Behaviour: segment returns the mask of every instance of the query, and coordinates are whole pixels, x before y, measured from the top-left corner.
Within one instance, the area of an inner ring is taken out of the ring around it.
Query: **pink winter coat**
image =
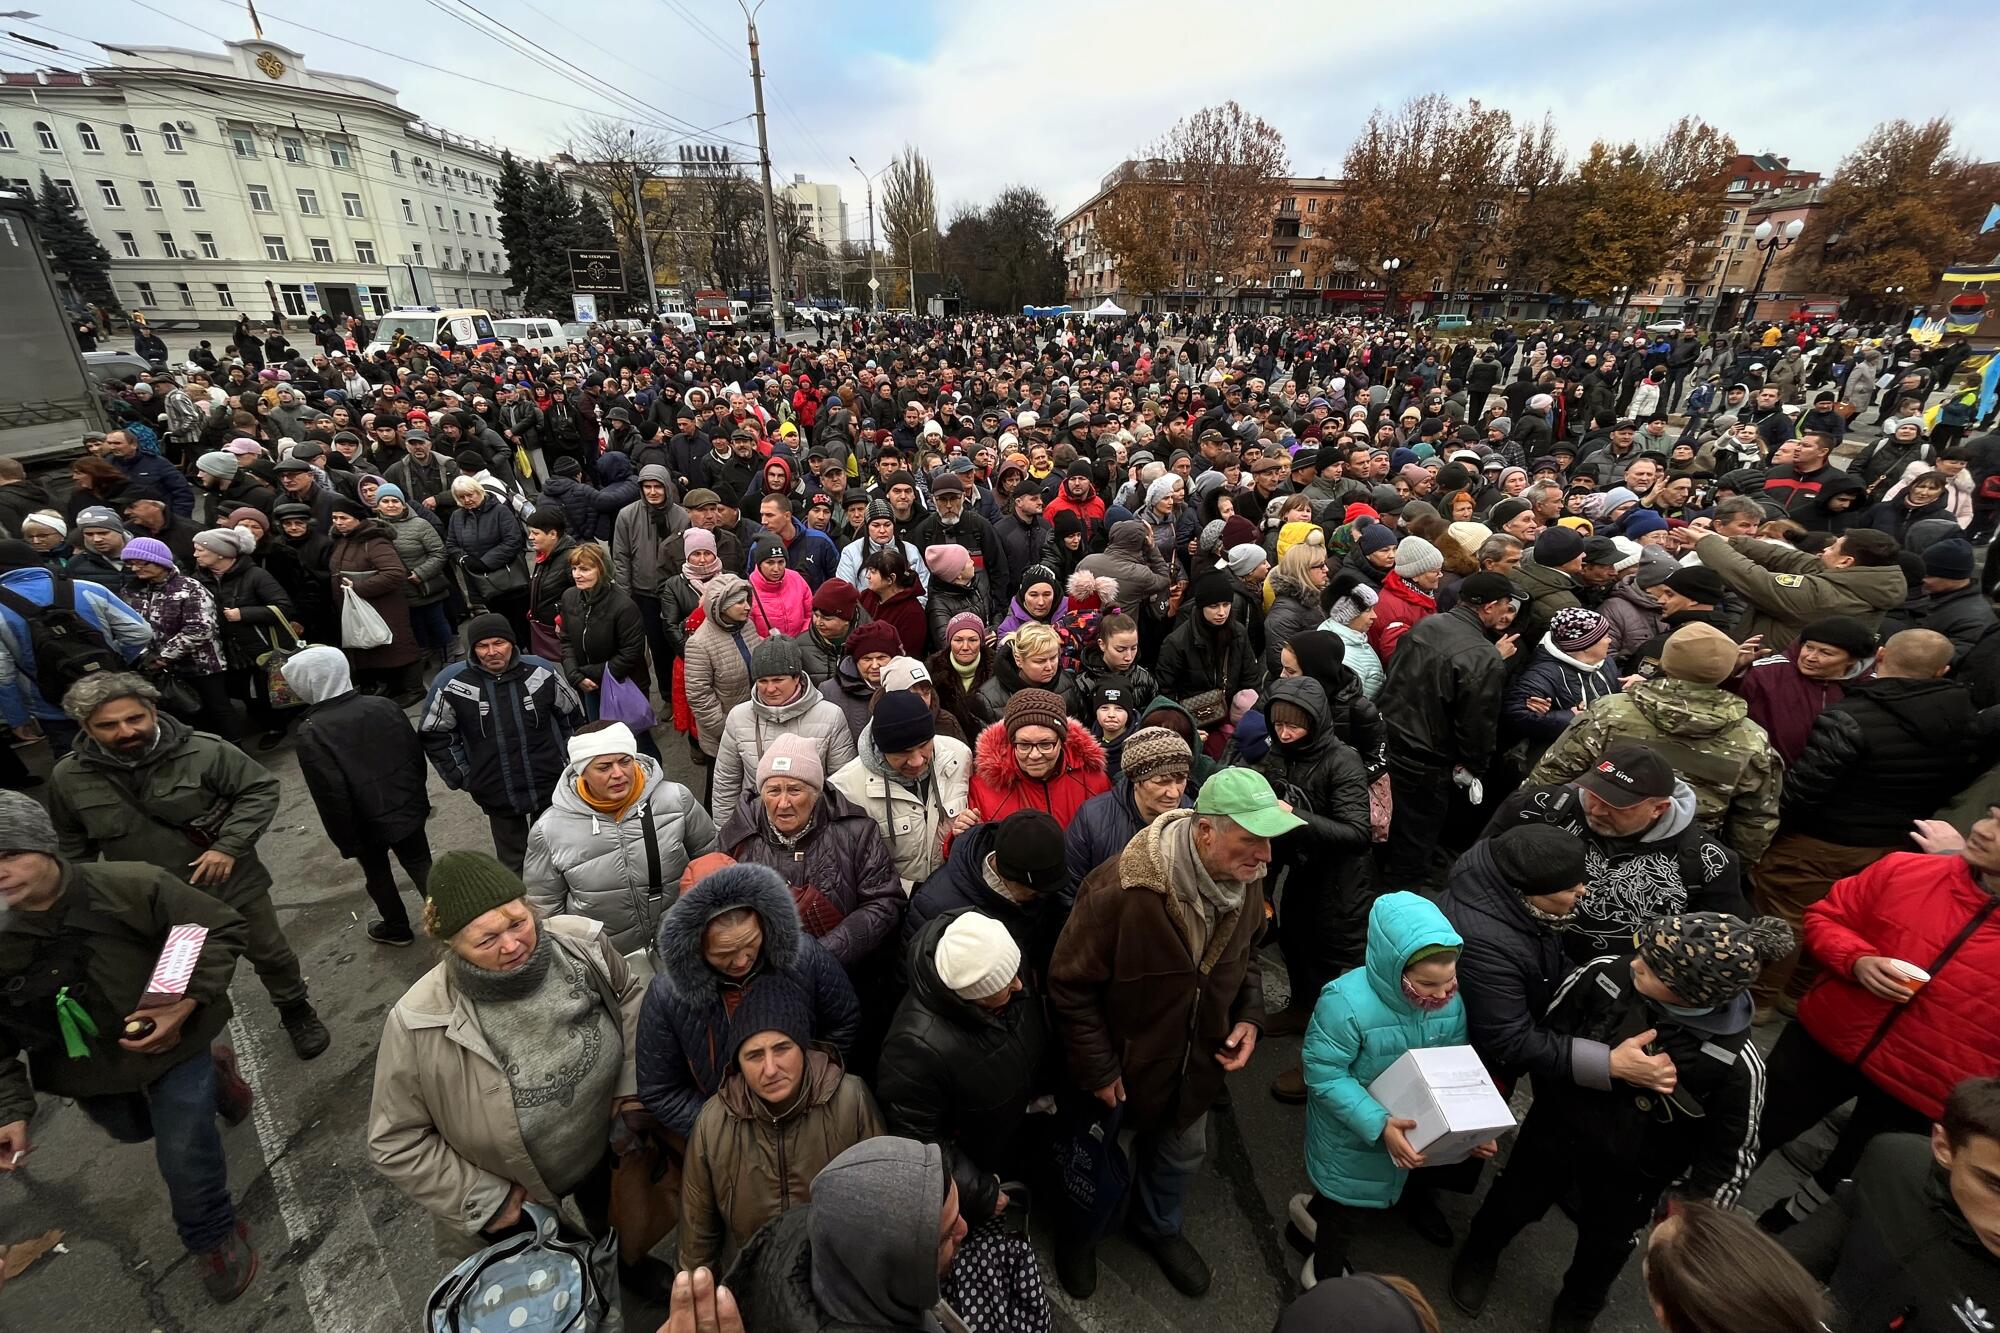
[[[760,570],[753,569],[748,579],[752,594],[752,620],[765,638],[775,634],[794,636],[803,634],[810,624],[812,592],[804,577],[796,571],[788,569],[780,583],[767,581]]]

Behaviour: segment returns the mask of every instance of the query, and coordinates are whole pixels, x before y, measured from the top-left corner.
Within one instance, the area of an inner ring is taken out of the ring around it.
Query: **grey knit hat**
[[[1420,576],[1440,570],[1443,564],[1442,554],[1435,545],[1420,537],[1412,535],[1403,538],[1397,547],[1394,565],[1395,572],[1406,579]]]
[[[0,791],[0,853],[32,852],[58,857],[58,839],[47,811],[40,803],[21,793],[13,791]]]
[[[794,639],[773,637],[760,642],[752,651],[750,659],[751,674],[754,680],[769,677],[795,677],[804,674],[804,664],[801,652]]]
[[[1163,773],[1178,773],[1185,776],[1191,772],[1192,752],[1187,742],[1176,733],[1163,726],[1146,726],[1128,737],[1122,750],[1121,771],[1130,781],[1137,783]]]

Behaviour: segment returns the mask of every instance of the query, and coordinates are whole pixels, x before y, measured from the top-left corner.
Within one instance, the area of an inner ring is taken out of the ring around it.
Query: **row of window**
[[[285,162],[296,165],[304,165],[308,161],[306,144],[300,136],[281,134],[279,138],[279,152]],[[229,131],[232,146],[237,158],[254,159],[259,156],[254,132],[246,128],[234,128]],[[328,164],[336,168],[348,169],[353,167],[352,149],[344,140],[327,138]]]
[[[284,312],[287,316],[303,318],[310,312],[303,284],[281,284],[277,289]],[[161,293],[152,282],[137,282],[135,286],[140,307],[156,309],[162,307]],[[192,284],[177,282],[170,285],[181,309],[194,309],[196,304]],[[236,299],[228,283],[211,284],[216,305],[223,309],[236,309]],[[384,291],[371,291],[368,298],[377,317],[386,313],[390,307],[390,296]]]
[[[286,240],[283,236],[268,235],[261,237],[266,259],[281,262],[290,260]],[[218,260],[223,257],[212,233],[196,232],[194,236],[201,259]],[[143,257],[135,232],[119,231],[114,234],[124,258],[138,259]],[[335,263],[331,241],[316,238],[309,241],[312,260],[322,263]],[[374,242],[370,240],[355,240],[355,262],[370,265],[379,262]],[[177,260],[181,255],[175,236],[172,232],[163,231],[155,233],[164,258]]]
[[[478,235],[483,221],[485,235],[497,239],[495,217],[453,209],[449,228],[465,235],[469,216],[472,235]],[[273,214],[276,210],[269,186],[251,183],[245,187],[252,212]],[[103,207],[117,211],[126,207],[116,180],[100,179],[95,181]],[[302,216],[323,216],[317,189],[300,186],[294,194]],[[341,193],[342,214],[349,219],[367,218],[362,195],[352,192]],[[67,179],[51,179],[66,207],[79,210],[82,202],[73,182]],[[202,207],[199,189],[191,180],[176,181],[185,207],[198,210]],[[161,196],[153,181],[138,181],[146,210],[162,209]],[[410,225],[419,225],[412,199],[400,200],[404,221]],[[445,209],[434,205],[437,229],[446,230]],[[32,185],[23,178],[15,178],[14,183],[25,192],[32,193]]]
[[[51,183],[66,206],[73,210],[81,209],[81,200],[73,182],[67,179],[52,179]],[[192,210],[199,210],[202,206],[199,190],[192,180],[178,180],[176,184],[185,207]],[[97,185],[105,207],[116,209],[124,207],[115,181],[97,180]],[[154,182],[142,179],[139,184],[146,210],[159,210],[163,207],[160,193]],[[16,178],[13,184],[32,193],[28,182],[23,178]]]
[[[162,122],[158,128],[165,152],[184,153],[183,131],[173,122]],[[88,122],[77,122],[75,127],[82,151],[92,153],[104,152],[97,129]],[[33,127],[39,149],[48,152],[60,152],[61,148],[56,131],[48,122],[36,121]],[[121,124],[118,128],[126,152],[136,154],[144,151],[139,132],[132,124]],[[11,131],[0,123],[0,151],[14,151],[16,147]]]

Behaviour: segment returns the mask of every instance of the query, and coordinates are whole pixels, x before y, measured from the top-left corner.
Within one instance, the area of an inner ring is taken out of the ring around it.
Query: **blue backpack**
[[[423,1327],[430,1333],[607,1333],[622,1327],[617,1280],[617,1238],[614,1231],[597,1241],[562,1239],[557,1214],[531,1201],[521,1211],[535,1229],[502,1239],[463,1261],[430,1293]]]

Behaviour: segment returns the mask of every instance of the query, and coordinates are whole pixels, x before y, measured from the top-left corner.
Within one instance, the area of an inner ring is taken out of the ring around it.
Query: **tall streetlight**
[[[1381,261],[1380,267],[1384,274],[1387,291],[1384,316],[1393,322],[1395,313],[1396,291],[1396,275],[1404,266],[1404,261],[1396,256]]]
[[[1617,306],[1614,316],[1622,325],[1622,316],[1625,310],[1631,289],[1629,284],[1614,285],[1610,290],[1609,295],[1617,298]]]
[[[1739,327],[1747,327],[1750,323],[1770,267],[1777,253],[1795,243],[1804,230],[1804,220],[1794,218],[1780,229],[1767,219],[1756,227],[1753,234],[1756,247],[1764,254],[1756,281],[1751,290]]]
[[[1303,274],[1301,269],[1296,267],[1289,270],[1289,282],[1291,290],[1295,293],[1299,290]],[[1298,300],[1302,303],[1302,299],[1294,296],[1294,300]]]
[[[1898,312],[1898,320],[1907,323],[1901,313],[1905,303],[1900,299],[1906,291],[1906,287],[1902,285],[1891,285],[1884,288],[1884,295],[1889,298],[1889,302]]]
[[[866,190],[869,231],[869,244],[870,312],[879,312],[879,287],[876,271],[876,240],[872,193],[872,176],[861,168],[853,156],[849,154],[848,161],[863,178]]]

